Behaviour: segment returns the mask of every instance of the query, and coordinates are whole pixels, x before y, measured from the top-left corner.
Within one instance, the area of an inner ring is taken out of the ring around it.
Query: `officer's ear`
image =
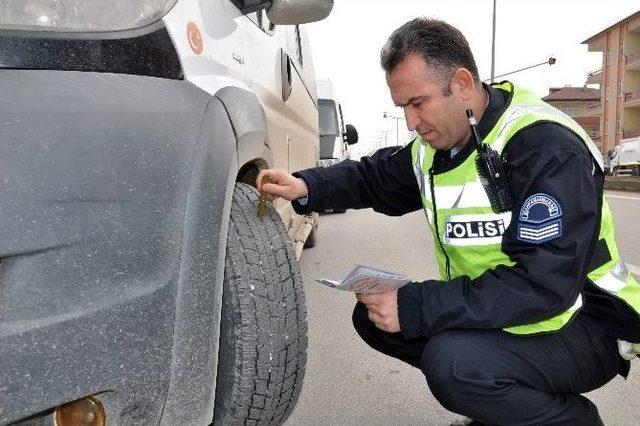
[[[454,71],[451,81],[451,92],[457,95],[462,101],[467,102],[471,101],[474,97],[476,95],[477,87],[476,81],[470,71],[465,68],[461,67]]]

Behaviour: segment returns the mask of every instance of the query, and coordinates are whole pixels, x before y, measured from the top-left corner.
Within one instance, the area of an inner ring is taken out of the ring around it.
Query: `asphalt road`
[[[321,215],[317,246],[304,252],[301,261],[306,290],[309,326],[308,366],[302,393],[297,406],[286,425],[446,425],[456,416],[442,408],[431,394],[420,371],[374,351],[361,341],[351,325],[351,312],[355,299],[353,295],[330,289],[314,281],[320,277],[337,278],[357,263],[375,266],[406,274],[416,280],[436,277],[436,271],[432,240],[427,231],[423,213],[418,212],[399,218],[386,217],[369,210]],[[620,377],[588,395],[598,406],[606,425],[640,425],[640,360],[635,360],[629,380],[625,381]],[[627,262],[640,266],[640,193],[609,192],[608,199],[614,213],[620,251]]]

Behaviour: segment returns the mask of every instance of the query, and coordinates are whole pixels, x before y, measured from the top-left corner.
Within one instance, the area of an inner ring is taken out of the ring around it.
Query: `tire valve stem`
[[[258,218],[263,219],[264,215],[266,211],[267,196],[266,191],[262,190],[263,184],[270,183],[270,179],[268,175],[264,175],[261,181],[260,186],[260,190],[259,201],[257,210],[257,214]]]

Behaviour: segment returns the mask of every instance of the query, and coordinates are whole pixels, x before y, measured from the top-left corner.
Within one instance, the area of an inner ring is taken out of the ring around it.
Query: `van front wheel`
[[[293,410],[301,390],[306,365],[307,335],[306,311],[301,273],[287,232],[276,210],[270,204],[262,220],[257,217],[258,192],[251,186],[237,183],[233,196],[226,254],[214,417],[214,425],[257,424],[282,424]]]

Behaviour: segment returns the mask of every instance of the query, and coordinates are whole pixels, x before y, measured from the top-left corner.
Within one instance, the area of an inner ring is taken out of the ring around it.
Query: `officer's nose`
[[[417,130],[416,129],[419,124],[420,120],[418,115],[416,111],[415,111],[409,106],[404,108],[405,119],[407,124],[408,130],[411,131]]]

